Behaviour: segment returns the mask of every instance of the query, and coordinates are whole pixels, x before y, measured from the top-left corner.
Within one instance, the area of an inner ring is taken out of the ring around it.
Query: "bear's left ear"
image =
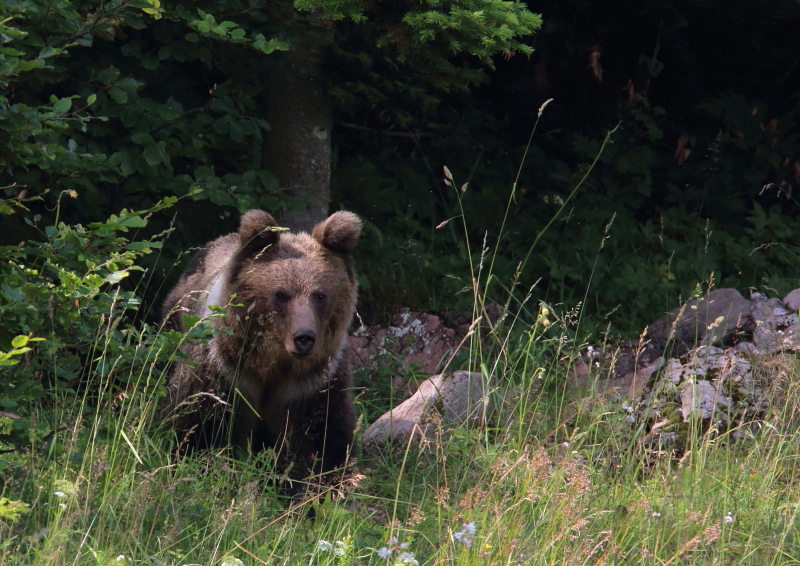
[[[312,233],[312,237],[325,247],[337,253],[350,253],[357,244],[361,229],[361,221],[358,216],[351,212],[344,211],[340,211],[333,214],[325,221],[315,226]]]

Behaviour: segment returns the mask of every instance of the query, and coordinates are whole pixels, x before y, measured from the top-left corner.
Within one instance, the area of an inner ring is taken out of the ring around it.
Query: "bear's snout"
[[[311,353],[316,341],[316,333],[312,330],[306,329],[304,330],[299,330],[292,334],[292,338],[296,351],[292,352],[293,354],[301,356],[309,355]]]

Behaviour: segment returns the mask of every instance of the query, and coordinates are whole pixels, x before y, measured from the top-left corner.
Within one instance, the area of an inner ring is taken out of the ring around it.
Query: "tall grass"
[[[489,366],[500,383],[511,385],[502,418],[480,430],[457,430],[448,436],[428,438],[417,447],[357,462],[354,483],[294,507],[281,498],[268,456],[259,461],[237,461],[222,452],[175,456],[158,436],[148,371],[114,404],[90,408],[78,400],[59,416],[58,439],[29,453],[12,478],[5,479],[2,496],[30,503],[31,511],[16,524],[6,519],[0,527],[0,559],[3,564],[299,564],[594,564],[792,564],[800,554],[798,531],[798,440],[796,409],[800,402],[798,362],[787,357],[779,370],[782,388],[758,435],[735,442],[698,438],[679,462],[664,458],[647,467],[638,461],[635,439],[618,400],[589,390],[581,392],[564,390],[567,366],[552,362],[557,336],[548,339],[532,327],[516,332],[509,322],[504,349]],[[306,509],[313,506],[317,517],[309,519]]]
[[[357,458],[347,483],[324,491],[321,497],[300,502],[284,499],[270,452],[244,462],[223,451],[177,455],[159,430],[156,392],[165,377],[147,350],[124,392],[98,374],[82,395],[61,399],[49,425],[55,433],[46,443],[12,456],[19,465],[3,480],[0,495],[0,563],[14,565],[199,564],[417,565],[600,564],[684,565],[731,564],[775,565],[796,564],[800,555],[800,508],[798,408],[800,404],[800,367],[795,357],[782,358],[761,370],[777,386],[770,412],[754,435],[749,427],[745,440],[732,441],[732,434],[712,440],[697,434],[679,462],[666,457],[645,461],[620,399],[603,392],[603,374],[593,374],[587,387],[569,387],[570,360],[575,357],[582,312],[556,312],[552,306],[529,304],[529,294],[515,292],[518,283],[493,280],[488,250],[471,270],[475,319],[485,314],[486,289],[492,285],[505,289],[505,315],[494,326],[474,325],[465,366],[483,373],[503,409],[477,430],[458,429],[371,459]],[[103,331],[98,331],[98,358],[104,358]],[[18,514],[23,502],[31,511]]]

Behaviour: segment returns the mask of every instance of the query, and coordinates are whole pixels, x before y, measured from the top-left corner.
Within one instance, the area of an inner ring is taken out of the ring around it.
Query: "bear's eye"
[[[277,291],[275,294],[275,298],[277,302],[284,303],[289,301],[290,297],[285,293],[281,291]]]
[[[313,297],[316,302],[320,303],[324,302],[326,298],[326,294],[322,292],[316,292],[312,294]]]

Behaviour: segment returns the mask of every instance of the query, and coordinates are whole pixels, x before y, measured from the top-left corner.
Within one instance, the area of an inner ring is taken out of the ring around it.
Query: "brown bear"
[[[164,303],[165,326],[185,331],[183,315],[208,316],[214,304],[227,310],[227,314],[211,322],[218,331],[207,343],[188,344],[182,351],[195,363],[176,363],[168,382],[166,417],[184,443],[199,448],[232,445],[238,453],[273,447],[288,478],[300,480],[338,468],[346,462],[353,439],[355,423],[346,332],[354,313],[357,289],[351,253],[359,238],[361,220],[351,212],[337,212],[313,228],[313,233],[282,233],[271,214],[255,209],[243,214],[238,232],[215,239],[197,253]]]

